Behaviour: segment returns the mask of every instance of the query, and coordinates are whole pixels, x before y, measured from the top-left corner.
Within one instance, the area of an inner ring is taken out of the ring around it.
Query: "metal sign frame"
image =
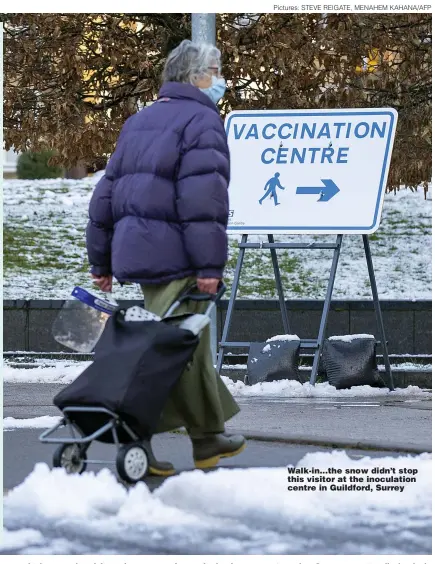
[[[219,344],[217,368],[219,372],[222,366],[224,352],[225,348],[236,347],[249,347],[251,343],[232,343],[227,341],[238,288],[246,248],[270,248],[283,323],[286,333],[290,333],[290,327],[277,256],[276,249],[330,249],[334,251],[325,300],[317,339],[301,341],[301,348],[315,349],[315,353],[310,381],[313,386],[316,380],[326,330],[327,320],[330,308],[337,267],[341,249],[343,234],[337,235],[336,244],[308,243],[275,243],[273,234],[268,234],[268,243],[248,243],[248,234],[242,234],[232,289],[224,327],[222,340]],[[362,234],[375,311],[383,351],[386,373],[390,383],[390,390],[394,389],[393,379],[390,366],[386,339],[369,242],[368,235]],[[204,41],[215,44],[216,40],[216,13],[192,13],[192,41]],[[217,340],[213,338],[216,332],[216,318],[212,317],[212,350],[213,358],[216,358],[215,344]],[[397,111],[392,109],[394,126],[391,142],[394,143],[394,136],[397,119]],[[391,156],[384,164],[384,171],[388,170]],[[385,185],[381,196],[382,200],[377,202],[382,207]],[[383,181],[386,182],[386,173]]]
[[[334,251],[322,313],[318,335],[316,339],[301,339],[301,349],[315,350],[310,379],[310,385],[315,385],[317,379],[320,360],[323,347],[335,280],[343,239],[343,234],[337,235],[335,243],[295,243],[275,242],[273,234],[269,234],[267,243],[248,243],[248,234],[243,234],[239,246],[239,250],[229,302],[221,341],[218,346],[217,370],[219,374],[222,367],[225,350],[229,348],[250,348],[251,342],[229,342],[228,339],[245,253],[247,249],[270,249],[283,326],[285,333],[291,334],[290,325],[287,311],[276,249],[299,249],[304,250],[329,249]],[[368,234],[362,236],[374,307],[383,354],[386,374],[389,389],[394,391],[394,383],[388,353],[386,338],[369,241]]]

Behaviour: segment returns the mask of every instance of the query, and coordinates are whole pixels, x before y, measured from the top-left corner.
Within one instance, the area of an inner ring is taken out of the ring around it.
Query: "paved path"
[[[370,520],[347,526],[323,518],[307,525],[300,523],[270,522],[261,515],[267,508],[260,505],[247,520],[234,517],[214,520],[213,528],[204,523],[204,530],[187,525],[182,520],[179,524],[172,521],[164,528],[159,520],[161,509],[155,508],[157,522],[141,523],[141,511],[136,506],[136,512],[115,526],[101,525],[116,518],[110,514],[96,518],[79,519],[66,515],[60,519],[41,518],[33,517],[31,512],[20,513],[5,504],[4,526],[10,531],[16,531],[18,539],[25,537],[24,529],[34,529],[32,535],[39,535],[37,553],[49,554],[60,550],[62,554],[223,554],[264,554],[277,552],[281,554],[427,554],[431,544],[431,521],[420,521],[403,510],[403,515],[394,515],[404,525],[390,534],[389,525]],[[4,433],[4,483],[7,490],[22,482],[38,461],[50,464],[53,447],[38,443],[39,430],[15,430]],[[295,465],[306,453],[331,450],[319,447],[250,441],[245,452],[221,465],[229,468],[284,467],[288,464]],[[185,435],[163,434],[153,441],[156,454],[173,462],[179,471],[192,469],[189,439]],[[98,444],[90,448],[90,453],[97,458],[113,461],[115,452],[112,446]],[[0,544],[0,554],[34,553],[30,538],[27,545],[22,539],[17,546],[3,551]],[[347,450],[348,456],[355,459],[363,457],[398,456],[394,453]],[[147,478],[147,485],[153,490],[162,484],[163,479]],[[283,486],[283,496],[290,495]],[[287,481],[283,468],[283,484]],[[143,511],[148,511],[145,499]],[[63,503],[60,495],[58,503]]]
[[[251,437],[265,440],[270,439],[311,444],[358,448],[373,448],[383,450],[395,450],[418,453],[432,451],[432,426],[431,403],[430,399],[391,399],[375,397],[371,398],[354,398],[344,399],[306,398],[283,400],[267,400],[255,398],[238,401],[242,408],[241,412],[228,423],[228,430],[248,431]]]
[[[291,398],[287,399],[237,398],[242,411],[227,424],[227,430],[241,432],[249,437],[261,440],[278,440],[286,442],[355,448],[374,448],[380,450],[395,450],[414,453],[431,452],[432,446],[431,400],[408,397],[383,396],[368,398]],[[59,411],[52,405],[52,398],[64,386],[57,384],[18,384],[4,383],[4,417],[13,417],[20,418],[47,415],[59,415]]]
[[[393,516],[400,525],[391,535],[389,521],[382,518],[382,524],[376,519],[356,522],[348,527],[323,518],[308,527],[295,522],[291,524],[265,522],[259,507],[247,521],[235,518],[217,519],[211,530],[204,525],[204,531],[193,530],[190,526],[172,524],[163,529],[155,524],[144,526],[138,515],[121,527],[102,529],[99,520],[81,520],[65,517],[60,522],[33,518],[31,512],[19,513],[5,504],[5,527],[23,539],[23,529],[33,529],[39,536],[37,549],[46,555],[61,550],[61,554],[180,554],[264,554],[277,552],[281,554],[427,554],[431,545],[431,523],[407,512]],[[249,440],[248,447],[240,456],[222,461],[221,466],[232,468],[279,467],[294,465],[309,452],[330,451],[329,445],[357,445],[371,446],[372,450],[345,449],[350,458],[398,456],[401,450],[406,452],[431,450],[431,401],[405,399],[392,401],[391,398],[266,400],[258,398],[244,398],[239,400],[242,410],[228,425],[228,430],[238,430],[262,440]],[[55,446],[43,445],[37,440],[42,430],[23,429],[4,432],[4,482],[5,494],[24,480],[39,461],[50,465]],[[50,384],[4,384],[4,417],[26,418],[59,414],[51,399],[62,386]],[[189,438],[182,434],[168,433],[153,438],[154,453],[161,459],[170,460],[180,473],[193,468]],[[112,469],[116,450],[110,445],[94,444],[88,455],[107,462],[106,466]],[[14,554],[27,549],[32,555],[32,544],[21,540],[18,548],[0,549],[1,554]],[[163,479],[147,478],[149,489],[155,489],[162,484]],[[375,447],[382,443],[386,448]]]
[[[44,462],[51,466],[53,453],[57,445],[40,444],[38,438],[42,430],[10,430],[4,433],[4,488],[8,490],[19,484],[33,469],[36,462]],[[236,457],[221,462],[220,466],[244,468],[251,467],[285,467],[290,464],[294,465],[299,460],[308,452],[330,451],[328,448],[302,445],[295,445],[258,441],[249,441],[248,446],[243,453]],[[186,435],[169,433],[153,437],[153,448],[156,456],[163,460],[171,461],[179,472],[193,469],[193,464],[190,441]],[[94,443],[88,451],[88,459],[109,461],[104,465],[89,465],[89,470],[95,471],[104,466],[114,471],[114,463],[116,455],[116,450],[114,446]],[[391,456],[391,452],[371,452],[348,450],[353,457],[358,458],[365,456]],[[150,487],[154,487],[160,484],[163,480],[154,478],[148,478]]]

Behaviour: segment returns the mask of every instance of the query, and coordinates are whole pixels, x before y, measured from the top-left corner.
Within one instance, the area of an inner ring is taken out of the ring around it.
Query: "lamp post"
[[[192,41],[198,43],[202,42],[215,45],[216,41],[216,13],[192,13],[191,21],[192,33]],[[210,324],[211,336],[211,348],[213,363],[216,364],[217,358],[217,342],[218,338],[217,333],[217,316],[216,307],[214,307],[211,313],[211,320]]]
[[[192,21],[192,42],[202,42],[211,44],[215,45],[216,41],[216,13],[193,13],[191,23]]]

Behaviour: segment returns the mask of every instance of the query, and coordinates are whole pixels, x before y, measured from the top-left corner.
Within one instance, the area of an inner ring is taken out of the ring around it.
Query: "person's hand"
[[[220,282],[220,279],[210,278],[197,278],[197,286],[199,291],[203,293],[213,294],[213,295],[217,293],[218,289],[218,286]]]
[[[112,291],[112,287],[113,277],[112,275],[100,276],[99,276],[92,274],[92,277],[95,285],[97,285],[101,291],[106,292],[110,292]]]

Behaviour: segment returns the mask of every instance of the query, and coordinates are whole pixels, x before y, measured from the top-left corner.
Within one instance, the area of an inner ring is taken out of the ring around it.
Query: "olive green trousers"
[[[183,373],[168,399],[164,409],[157,430],[157,434],[182,427],[186,428],[189,434],[194,437],[207,433],[224,433],[224,422],[238,413],[240,409],[214,367],[210,345],[210,328],[208,325],[203,331],[192,361]],[[164,285],[149,285],[141,286],[144,297],[144,304],[146,309],[160,316],[164,315],[169,308],[185,290],[196,282],[196,278],[191,277],[177,280]],[[175,313],[204,313],[209,303],[188,301],[183,303]]]

